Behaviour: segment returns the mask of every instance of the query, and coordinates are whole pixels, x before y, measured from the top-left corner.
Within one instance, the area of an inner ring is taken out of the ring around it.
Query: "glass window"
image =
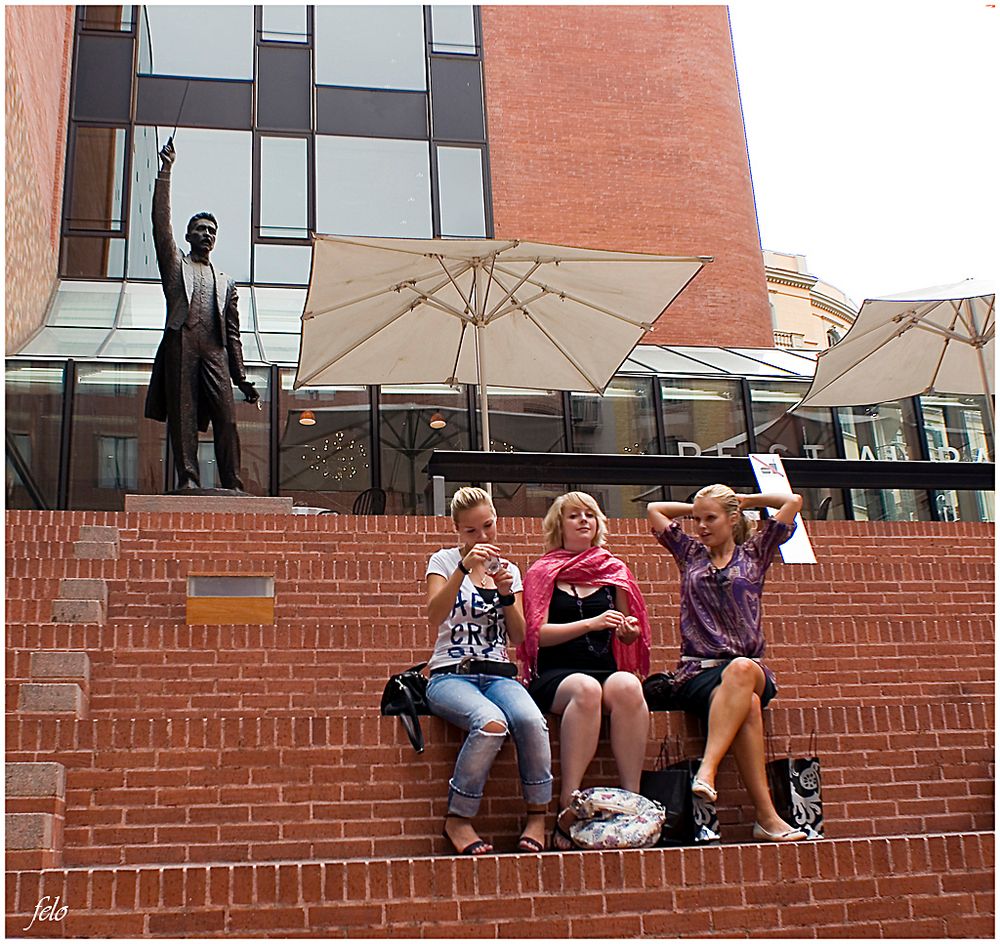
[[[74,136],[74,146],[72,154],[71,190],[68,202],[66,225],[72,229],[105,230],[117,232],[122,230],[123,193],[126,133],[124,128],[106,128],[77,125]]]
[[[428,142],[331,136],[316,136],[316,224],[318,232],[345,235],[430,237],[432,233],[429,174],[429,147]]]
[[[67,278],[111,278],[120,279],[124,276],[125,262],[125,239],[93,236],[69,236],[62,239],[61,274]]]
[[[308,284],[310,277],[312,250],[310,246],[259,244],[254,246],[254,283]]]
[[[920,459],[919,436],[912,400],[888,402],[868,407],[837,407],[842,431],[846,458],[860,460],[904,461]],[[930,520],[930,509],[927,492],[919,490],[893,489],[850,489],[855,520]]]
[[[658,449],[652,381],[648,379],[619,377],[612,380],[602,396],[586,393],[570,393],[573,451],[584,453],[628,455],[657,454]],[[596,497],[606,514],[615,517],[632,517],[646,514],[644,501],[656,500],[659,496],[636,500],[649,491],[648,486],[625,486],[591,485],[584,483],[579,487]]]
[[[265,137],[260,138],[261,183],[260,206],[260,237],[307,238],[309,234],[307,209],[308,193],[307,138]]]
[[[442,147],[437,148],[441,235],[477,237],[486,235],[482,158],[482,151],[477,148]]]
[[[432,52],[440,53],[469,54],[473,55],[477,53],[473,7],[464,5],[450,6],[433,5],[431,9],[432,27]]]
[[[258,330],[262,332],[290,332],[298,335],[301,327],[301,318],[306,298],[306,289],[253,288],[257,316]]]
[[[64,365],[58,362],[53,363],[13,361],[6,365],[6,433],[13,438],[16,447],[45,503],[52,509],[56,505],[63,396]],[[5,499],[7,508],[36,508],[35,502],[7,458]]]
[[[490,447],[492,451],[521,452],[567,452],[561,394],[557,392],[522,390],[490,386],[489,391],[490,421]],[[552,500],[567,489],[564,483],[540,483],[494,483],[494,501],[498,514],[506,516],[543,516]],[[477,440],[475,449],[482,447]]]
[[[713,367],[684,356],[671,349],[648,345],[642,345],[635,348],[630,356],[632,360],[636,361],[659,373],[706,374],[720,374],[719,370]]]
[[[95,356],[109,334],[110,328],[89,328],[45,327],[16,353],[29,355],[54,356],[80,358],[86,358]]]
[[[166,305],[163,291],[160,283],[139,283],[127,282],[124,287],[124,295],[118,322],[118,328],[164,329],[166,321]]]
[[[382,486],[387,492],[386,513],[433,515],[432,497],[428,492],[428,479],[425,469],[433,450],[467,450],[470,446],[469,416],[465,388],[429,384],[425,385],[381,387],[380,428],[382,459]]]
[[[120,31],[126,32],[131,30],[134,22],[135,5],[110,6],[104,5],[82,5],[78,7],[82,15],[82,28],[89,30]]]
[[[102,364],[85,364],[78,367],[74,405],[73,434],[74,447],[71,458],[69,504],[76,509],[122,510],[126,491],[153,494],[161,493],[164,485],[165,425],[145,418],[143,414],[151,367],[147,365]],[[120,441],[114,449],[102,450],[98,445],[107,438]],[[87,448],[87,443],[97,443],[98,447]],[[135,445],[125,445],[130,439]]]
[[[354,502],[372,484],[370,462],[371,440],[369,394],[365,386],[319,388],[292,390],[295,369],[281,370],[280,495],[292,497],[298,505],[328,508],[343,513],[350,513]]]
[[[314,11],[316,84],[391,89],[425,90],[426,86],[423,10],[419,5],[393,6],[332,6],[316,5]]]
[[[756,360],[765,362],[781,369],[800,376],[812,377],[815,370],[815,362],[800,357],[795,354],[785,350],[773,349],[752,349],[734,348],[735,352]]]
[[[305,43],[309,41],[307,21],[307,11],[305,6],[266,5],[262,6],[262,18],[261,41]]]
[[[262,362],[270,364],[298,364],[300,338],[298,334],[286,334],[260,333],[259,337],[262,347]]]
[[[184,239],[188,220],[198,211],[212,212],[218,220],[218,241],[212,255],[213,264],[237,282],[248,282],[250,277],[252,136],[250,132],[184,128],[174,137],[177,156],[171,176],[171,200],[173,235],[182,253],[190,248]],[[151,215],[153,187],[158,168],[157,139],[151,126],[136,126],[128,257],[129,278],[159,279],[152,237]],[[165,143],[172,129],[160,128],[158,141]]]
[[[770,452],[792,457],[829,459],[838,457],[832,411],[828,408],[807,408],[791,413],[786,412],[797,403],[809,389],[809,383],[750,381],[750,388],[757,452]],[[843,490],[826,488],[799,488],[804,500],[803,513],[806,518],[819,518],[844,519]]]
[[[141,7],[141,20],[139,24],[140,74],[230,79],[253,79],[254,55],[254,35],[253,10],[252,6],[161,6],[148,4]]]
[[[738,381],[704,378],[663,378],[661,383],[666,449],[668,455],[698,456],[704,454],[723,455],[747,455],[747,436],[741,389]]]
[[[66,281],[61,283],[50,310],[46,324],[54,326],[102,327],[110,328],[114,323],[121,292],[120,284],[108,285],[99,283]]]
[[[106,344],[100,351],[101,358],[111,358],[123,360],[132,359],[152,360],[162,337],[162,331],[146,330],[119,329],[114,331]]]
[[[937,461],[958,461],[987,462],[994,461],[994,442],[985,414],[985,401],[984,397],[941,394],[933,394],[920,397],[924,421],[924,430],[931,459]],[[956,520],[995,521],[995,493],[958,490],[932,492],[939,519],[947,521]]]
[[[711,347],[696,347],[678,346],[673,349],[680,353],[700,360],[722,371],[742,376],[753,375],[766,375],[785,376],[787,372],[770,364],[750,359],[727,350]]]

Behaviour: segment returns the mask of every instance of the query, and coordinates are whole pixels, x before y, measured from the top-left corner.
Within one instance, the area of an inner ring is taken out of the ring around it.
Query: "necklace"
[[[584,638],[588,651],[594,656],[598,658],[606,656],[610,648],[612,639],[610,630],[604,630],[605,637],[602,649],[596,649],[591,639],[592,632],[588,632],[584,634]],[[580,597],[574,584],[570,583],[570,588],[575,599],[581,622],[584,618],[583,609],[583,599]],[[615,605],[606,586],[603,590],[608,600],[609,605],[609,609],[613,609]]]

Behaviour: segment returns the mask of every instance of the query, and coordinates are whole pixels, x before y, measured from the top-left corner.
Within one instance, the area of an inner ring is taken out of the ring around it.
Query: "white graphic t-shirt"
[[[464,576],[450,613],[440,625],[434,651],[428,664],[428,671],[456,663],[465,656],[494,661],[509,661],[506,649],[507,637],[503,608],[495,599],[489,603],[482,597],[469,576]],[[427,567],[427,574],[438,574],[448,579],[455,572],[462,557],[460,547],[440,549],[431,557]],[[523,590],[520,570],[509,561],[506,568],[513,576],[512,594]]]

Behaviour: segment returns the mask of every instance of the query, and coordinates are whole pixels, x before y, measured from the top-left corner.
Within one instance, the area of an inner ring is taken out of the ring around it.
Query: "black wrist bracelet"
[[[514,605],[516,601],[516,597],[513,593],[508,595],[498,595],[498,602],[501,606],[505,607]]]
[[[460,560],[457,566],[460,571],[467,576],[471,573],[470,569],[465,566],[463,560]]]

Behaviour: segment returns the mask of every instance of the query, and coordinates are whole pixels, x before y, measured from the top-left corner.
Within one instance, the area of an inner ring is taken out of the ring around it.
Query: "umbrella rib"
[[[456,353],[451,376],[449,379],[449,383],[455,382],[457,385],[458,367],[464,341],[464,336],[469,325],[469,321],[462,321],[461,332],[456,349]]]
[[[573,366],[590,385],[592,390],[596,393],[601,394],[603,389],[596,384],[593,379],[572,354],[563,347],[536,319],[533,315],[525,311],[526,316],[545,336],[549,341]]]
[[[528,280],[541,265],[541,261],[536,261],[534,265],[518,282],[512,289],[508,290],[503,287],[499,280],[495,280],[505,293],[504,297],[487,314],[485,319],[488,323],[500,308],[513,297],[514,293]],[[511,274],[505,269],[500,269],[506,274]],[[492,277],[493,270],[491,268],[491,281],[495,281]],[[496,258],[494,255],[494,264]]]
[[[565,291],[554,288],[542,282],[528,278],[527,283],[558,296],[562,299],[569,300],[582,306],[637,327],[647,330],[651,327],[651,323],[638,321],[620,313],[606,308],[578,297]],[[498,270],[509,276],[517,278],[519,274],[510,271],[499,265]]]
[[[370,300],[392,292],[397,292],[433,277],[438,273],[432,272],[388,286],[370,293],[314,311],[305,311],[302,316],[303,321],[312,319],[324,314],[350,307],[361,302]],[[440,289],[446,283],[442,282],[433,291]]]
[[[467,313],[472,313],[471,297],[467,297],[456,281],[456,277],[462,275],[472,267],[468,263],[463,269],[454,275],[451,272],[445,264],[442,255],[437,255],[436,257],[439,263],[465,304]]]
[[[509,307],[493,315],[489,321],[497,320],[507,315],[523,309],[528,306],[552,293],[542,290],[535,295],[519,303],[512,292],[510,296],[512,303]]]

